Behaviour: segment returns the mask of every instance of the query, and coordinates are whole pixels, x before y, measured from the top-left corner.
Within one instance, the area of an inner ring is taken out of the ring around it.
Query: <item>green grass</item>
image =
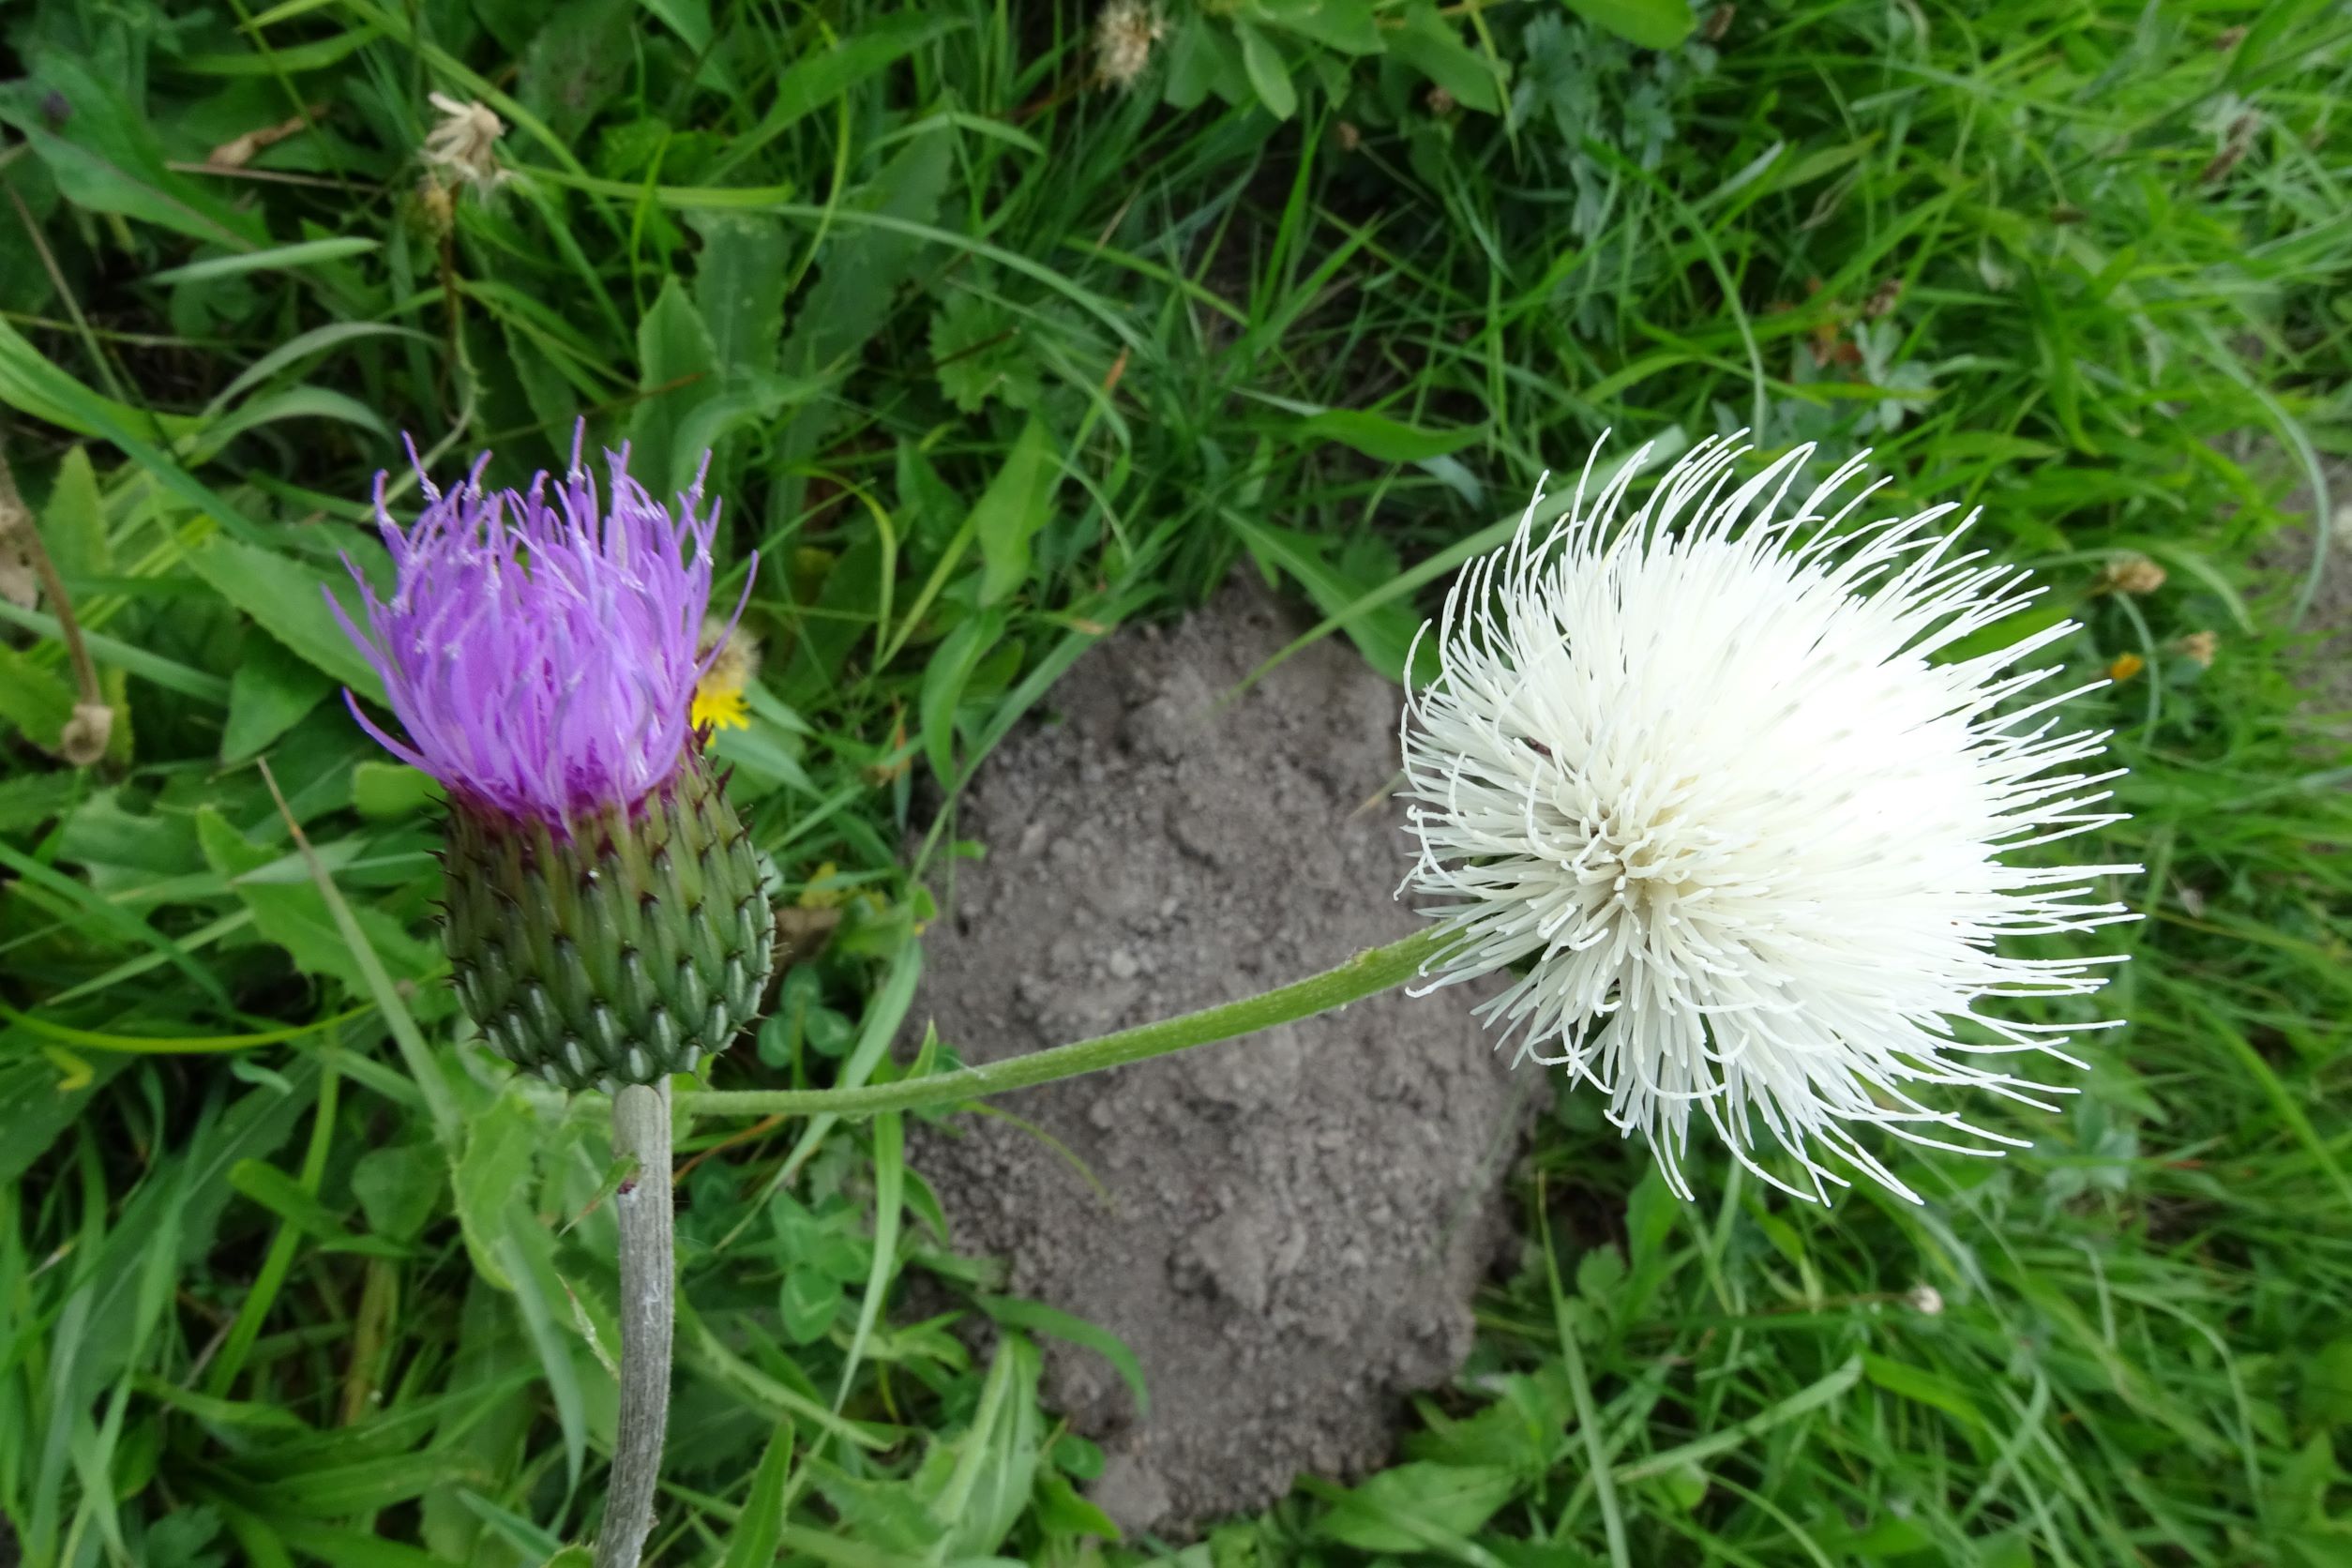
[[[902,858],[923,776],[955,786],[1108,627],[1182,611],[1244,561],[1284,578],[1391,675],[1455,547],[1514,513],[1540,468],[1573,468],[1603,428],[1671,442],[1749,424],[1764,445],[1876,446],[1905,502],[1981,504],[1988,543],[2043,570],[2078,673],[2136,652],[2147,670],[2084,705],[2115,728],[2133,816],[2088,856],[2148,864],[2087,1091],[2002,1164],[1905,1156],[1923,1209],[1859,1191],[1824,1214],[1703,1164],[1698,1205],[1675,1206],[1585,1098],[1564,1098],[1516,1180],[1528,1245],[1457,1387],[1422,1402],[1399,1466],[1347,1491],[1319,1482],[1178,1557],[1186,1563],[2340,1563],[2352,1557],[2352,1135],[2346,1129],[2352,864],[2344,751],[2288,678],[2301,576],[2253,565],[2298,474],[2351,445],[2352,216],[2344,143],[2352,23],[2326,4],[1738,4],[1714,44],[1636,53],[1551,3],[1189,7],[1134,92],[1099,87],[1076,8],[592,1],[548,27],[512,0],[182,8],[37,0],[0,19],[30,80],[0,86],[0,380],[8,461],[69,590],[117,719],[109,755],[83,770],[51,756],[75,687],[46,611],[0,606],[0,1510],[28,1563],[534,1563],[592,1530],[612,1409],[611,1236],[599,1104],[563,1105],[461,1046],[430,931],[432,808],[330,696],[362,674],[320,602],[403,429],[446,462],[493,445],[505,477],[556,460],[576,418],[671,475],[714,445],[732,586],[761,550],[748,621],[767,649],[754,727],[726,739],[746,810],[796,899],[841,907],[840,929],[718,1081],[784,1087],[871,1070],[908,1011],[949,834]],[[899,1308],[909,1270],[972,1293],[891,1123],[697,1131],[679,1218],[687,1317],[659,1550],[666,1562],[1128,1561],[1153,1545],[1082,1546],[1093,1451],[1037,1408],[1033,1340],[1009,1327],[992,1362]],[[415,160],[434,89],[495,104],[517,180],[437,219]],[[319,123],[216,173],[209,151],[318,105]],[[2152,596],[2103,591],[2120,551],[2168,569]],[[2176,643],[2217,632],[2209,671]]]

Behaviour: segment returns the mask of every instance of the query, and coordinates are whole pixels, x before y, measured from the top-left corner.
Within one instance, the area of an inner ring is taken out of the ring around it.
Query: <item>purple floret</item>
[[[369,627],[363,633],[337,605],[337,617],[383,677],[389,705],[408,738],[387,734],[345,693],[357,723],[396,756],[428,773],[466,804],[565,827],[573,818],[612,807],[632,807],[675,773],[690,735],[689,716],[697,683],[718,650],[697,650],[709,602],[717,505],[702,511],[701,475],[666,509],[626,473],[626,449],[608,453],[610,504],[602,506],[576,439],[568,473],[559,483],[538,473],[526,492],[486,490],[480,480],[490,456],[484,452],[460,486],[444,493],[419,473],[426,508],[405,531],[385,508],[384,474],[375,482],[379,528],[398,570],[394,596],[384,604],[356,569]]]

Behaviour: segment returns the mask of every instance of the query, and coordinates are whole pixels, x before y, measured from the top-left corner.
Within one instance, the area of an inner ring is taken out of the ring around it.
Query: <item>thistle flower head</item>
[[[352,701],[357,722],[396,756],[433,776],[460,802],[566,831],[572,820],[612,807],[632,808],[676,773],[687,745],[696,684],[727,642],[723,634],[702,651],[718,507],[702,504],[701,476],[667,508],[628,475],[626,451],[607,453],[608,482],[601,497],[576,439],[570,467],[559,482],[540,473],[525,491],[487,490],[480,478],[490,456],[485,452],[463,481],[445,492],[420,477],[427,505],[405,529],[388,512],[382,474],[375,488],[379,527],[398,573],[388,604],[361,578],[367,631],[336,613],[379,673],[405,739],[385,732]]]
[[[773,965],[774,919],[765,890],[770,869],[704,762],[691,713],[699,681],[723,653],[733,623],[705,628],[717,507],[703,508],[701,477],[667,509],[628,476],[626,450],[610,454],[604,496],[582,462],[577,434],[568,472],[558,485],[539,474],[525,492],[488,490],[480,482],[488,454],[447,493],[423,480],[426,507],[407,529],[391,519],[378,475],[378,523],[398,572],[388,605],[361,579],[368,631],[335,612],[379,672],[406,740],[386,733],[351,701],[357,722],[396,755],[437,777],[449,792],[444,935],[459,996],[489,1044],[519,1065],[569,1090],[655,1082],[725,1048],[758,1010]]]
[[[1825,1152],[1916,1198],[1855,1136],[1868,1123],[1920,1143],[1983,1153],[2014,1143],[1919,1096],[1973,1088],[2040,1106],[2032,1087],[1997,1069],[2005,1052],[2060,1051],[2064,1027],[2002,1018],[1997,999],[2078,997],[2100,987],[2106,959],[2023,957],[2000,951],[2004,939],[2082,930],[2131,916],[2094,894],[2093,879],[2137,867],[2013,865],[2008,854],[2118,820],[2093,810],[2113,774],[2082,772],[2106,737],[2061,729],[2050,711],[2076,691],[2020,700],[2056,672],[2027,662],[2075,629],[2065,624],[2028,632],[1996,651],[1937,660],[2035,597],[2023,572],[1960,550],[1951,505],[1858,525],[1860,458],[1802,493],[1806,446],[1734,483],[1741,446],[1711,439],[1685,456],[1629,520],[1619,516],[1639,457],[1590,495],[1591,465],[1566,517],[1539,534],[1533,505],[1512,543],[1462,574],[1436,627],[1440,673],[1409,700],[1401,735],[1418,862],[1407,880],[1451,939],[1430,968],[1429,988],[1514,968],[1516,978],[1479,1010],[1525,1057],[1558,1065],[1608,1095],[1613,1123],[1647,1137],[1678,1192],[1695,1110],[1751,1171],[1803,1198],[1826,1198]],[[1807,1190],[1783,1183],[1756,1161],[1757,1131],[1802,1165]]]

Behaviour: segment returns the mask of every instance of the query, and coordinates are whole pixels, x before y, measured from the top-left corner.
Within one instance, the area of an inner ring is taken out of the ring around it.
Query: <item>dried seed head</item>
[[[2218,655],[2219,641],[2217,634],[2210,630],[2201,630],[2182,636],[2176,644],[2178,651],[2202,668],[2211,668]]]
[[[2137,596],[2152,594],[2163,587],[2167,578],[2164,568],[2144,555],[2131,554],[2119,557],[2109,564],[2103,575],[2103,583],[2113,591]]]
[[[429,99],[443,116],[428,132],[420,150],[423,159],[445,186],[468,185],[480,196],[485,196],[514,176],[497,158],[496,144],[506,129],[504,121],[483,103],[471,100],[460,102],[437,91]]]
[[[110,705],[97,703],[76,703],[70,717],[62,729],[57,747],[58,755],[68,763],[77,767],[92,765],[104,755],[112,735],[113,713]]]
[[[1108,0],[1098,13],[1093,45],[1097,81],[1123,90],[1131,88],[1146,69],[1157,43],[1167,36],[1167,22],[1154,0]]]

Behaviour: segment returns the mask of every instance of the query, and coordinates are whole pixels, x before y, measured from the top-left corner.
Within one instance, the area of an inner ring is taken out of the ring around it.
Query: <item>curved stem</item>
[[[1406,982],[1448,944],[1448,934],[1434,927],[1383,947],[1368,950],[1320,974],[1257,996],[1098,1037],[957,1071],[877,1085],[807,1091],[687,1092],[681,1097],[687,1109],[702,1115],[811,1115],[863,1116],[962,1103],[1236,1037],[1345,1005]]]
[[[595,1568],[637,1568],[653,1524],[653,1501],[663,1452],[670,1390],[675,1285],[670,1096],[667,1086],[628,1085],[613,1101],[614,1153],[636,1157],[638,1168],[617,1192],[621,1335],[619,1421],[604,1516],[594,1556]]]

